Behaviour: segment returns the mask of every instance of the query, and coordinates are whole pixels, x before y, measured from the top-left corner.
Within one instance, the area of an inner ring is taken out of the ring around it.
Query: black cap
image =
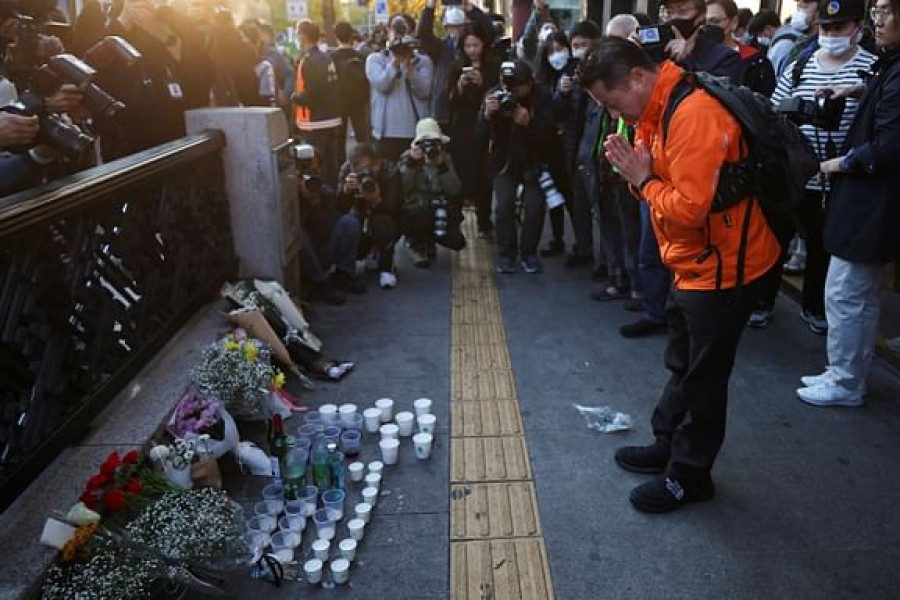
[[[819,23],[824,25],[856,20],[864,21],[866,4],[865,0],[820,0],[818,6]]]

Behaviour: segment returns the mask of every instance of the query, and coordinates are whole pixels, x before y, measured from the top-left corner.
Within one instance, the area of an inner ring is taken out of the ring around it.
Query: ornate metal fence
[[[236,272],[220,152],[225,138],[216,131],[188,137],[0,200],[0,511],[64,448],[83,435],[91,420],[202,304],[210,300],[222,282]]]

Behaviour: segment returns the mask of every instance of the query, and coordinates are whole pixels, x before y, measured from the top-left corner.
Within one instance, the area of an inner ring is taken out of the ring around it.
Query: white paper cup
[[[351,538],[344,538],[339,544],[339,549],[342,557],[350,561],[355,560],[358,542]]]
[[[422,416],[417,417],[417,421],[420,433],[428,433],[433,435],[434,433],[436,418],[433,414],[420,415]]]
[[[364,463],[360,462],[354,462],[349,464],[347,468],[351,481],[356,482],[362,481],[365,475],[365,467]]]
[[[330,546],[330,541],[323,539],[318,539],[312,543],[311,547],[315,558],[324,561],[326,561],[328,558]]]
[[[413,404],[416,416],[420,416],[426,414],[431,414],[431,409],[433,404],[431,399],[427,398],[420,398],[415,400]]]
[[[382,480],[382,475],[379,473],[370,473],[365,476],[365,483],[366,487],[373,487],[380,490],[380,484]]]
[[[378,408],[369,408],[363,411],[364,422],[366,431],[370,433],[374,433],[378,432],[381,422],[381,417],[382,411]]]
[[[377,505],[378,498],[379,492],[378,488],[367,487],[362,490],[361,494],[364,502],[369,504],[373,507]]]
[[[396,424],[392,423],[388,423],[381,426],[379,430],[382,439],[397,439],[399,436],[399,428]]]
[[[392,465],[397,464],[399,452],[399,445],[400,443],[398,439],[383,439],[378,443],[382,453],[382,461],[387,465]]]
[[[334,584],[341,585],[347,583],[349,576],[349,569],[350,561],[344,558],[340,558],[331,562],[330,567]]]
[[[384,466],[383,462],[379,461],[372,461],[368,463],[367,469],[369,473],[373,473],[382,474]]]
[[[393,411],[394,401],[389,398],[383,398],[376,400],[375,405],[381,412],[380,419],[382,423],[386,423],[390,422],[393,416]]]
[[[400,437],[408,437],[412,435],[413,431],[415,415],[411,412],[405,411],[396,413],[395,420],[399,430],[398,432]]]
[[[341,426],[346,428],[352,425],[353,418],[358,412],[357,404],[347,403],[340,405],[338,410],[339,416],[339,421]]]
[[[347,526],[349,534],[351,538],[357,541],[361,541],[364,536],[365,522],[360,519],[353,519],[348,522]]]
[[[320,583],[322,579],[323,561],[315,558],[304,563],[304,571],[306,576],[307,582],[314,585]]]
[[[319,407],[318,412],[320,413],[322,421],[326,426],[331,426],[339,424],[338,406],[334,404],[325,404]]]
[[[430,458],[433,440],[433,436],[428,433],[418,433],[413,437],[416,459],[423,460]]]
[[[372,507],[372,505],[366,502],[356,504],[354,511],[355,510],[356,519],[357,518],[363,521],[367,524],[370,522]]]

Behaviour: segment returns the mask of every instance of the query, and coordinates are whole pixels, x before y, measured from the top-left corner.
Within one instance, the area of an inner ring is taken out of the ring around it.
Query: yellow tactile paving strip
[[[463,226],[469,245],[455,256],[453,267],[451,358],[451,599],[460,600],[552,600],[554,595],[548,560],[540,523],[537,500],[497,290],[494,282],[492,247],[476,240],[475,216],[469,213]]]

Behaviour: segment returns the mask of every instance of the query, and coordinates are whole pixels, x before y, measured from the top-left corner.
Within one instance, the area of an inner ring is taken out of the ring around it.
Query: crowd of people
[[[665,0],[657,16],[619,13],[602,28],[588,19],[563,32],[552,19],[545,0],[535,0],[532,14],[518,40],[509,39],[503,15],[487,14],[469,0],[438,10],[430,0],[420,15],[397,14],[365,38],[345,21],[326,31],[308,19],[296,24],[299,56],[295,61],[275,46],[272,27],[252,19],[238,25],[229,12],[191,1],[180,10],[139,0],[109,3],[88,2],[72,29],[71,52],[83,56],[110,35],[127,41],[143,60],[113,62],[93,80],[126,106],[114,129],[85,109],[84,87],[65,84],[46,96],[46,106],[99,135],[101,160],[121,156],[183,135],[183,110],[199,106],[263,105],[283,108],[295,136],[303,226],[302,261],[313,299],[339,305],[367,289],[359,263],[374,271],[383,290],[398,286],[395,252],[406,251],[415,268],[430,268],[441,246],[455,252],[467,244],[460,227],[465,205],[475,213],[479,238],[495,245],[497,274],[542,273],[542,260],[560,260],[568,269],[593,268],[591,297],[600,302],[620,302],[639,317],[619,330],[626,339],[670,332],[665,364],[672,374],[653,415],[653,444],[620,449],[615,458],[624,469],[663,475],[633,490],[632,501],[640,510],[662,512],[714,495],[710,470],[724,438],[728,383],[743,328],[768,325],[783,272],[804,274],[801,317],[813,334],[827,335],[828,367],[822,374],[803,378],[799,399],[816,406],[862,406],[877,333],[883,265],[900,257],[900,205],[891,196],[900,168],[900,8],[899,0],[798,0],[789,22],[781,23],[775,12],[739,9],[733,0]],[[796,233],[789,245],[774,225],[754,174],[750,140],[767,132],[747,131],[739,116],[698,83],[696,73],[708,73],[729,89],[751,89],[757,102],[796,125],[820,168],[793,196]],[[45,168],[60,155],[39,136],[38,117],[0,112],[0,145],[10,150],[2,168]],[[541,244],[548,215],[549,237]]]

